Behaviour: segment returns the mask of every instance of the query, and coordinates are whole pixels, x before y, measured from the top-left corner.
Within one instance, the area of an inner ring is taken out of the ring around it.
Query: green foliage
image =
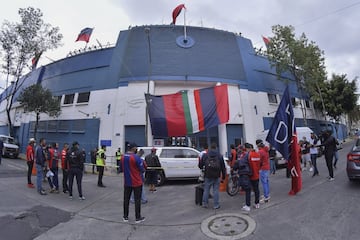
[[[60,104],[58,98],[52,96],[52,94],[49,89],[45,89],[39,84],[35,84],[23,90],[20,94],[18,99],[19,103],[23,106],[24,110],[28,112],[35,112],[36,114],[41,113],[45,113],[51,116],[57,116],[61,113]]]
[[[5,20],[0,29],[0,63],[4,73],[7,75],[7,84],[10,76],[13,78],[14,83],[11,89],[12,89],[7,99],[6,109],[9,129],[9,133],[13,135],[13,127],[10,113],[13,102],[13,97],[20,88],[19,81],[23,75],[24,69],[31,67],[31,59],[37,54],[42,53],[48,50],[56,48],[61,45],[62,34],[59,33],[59,27],[53,27],[42,20],[43,15],[40,9],[35,9],[31,6],[26,8],[20,8],[18,12],[21,21],[17,23],[12,23]]]
[[[356,79],[349,81],[347,80],[346,75],[339,75],[333,74],[331,79],[325,83],[325,90],[323,95],[325,104],[325,108],[328,115],[334,119],[335,121],[339,121],[340,116],[344,113],[350,113],[357,108],[357,95],[355,94],[356,90]]]

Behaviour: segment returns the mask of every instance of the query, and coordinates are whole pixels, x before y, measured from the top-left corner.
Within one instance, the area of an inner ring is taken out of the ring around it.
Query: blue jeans
[[[333,165],[336,167],[337,162],[339,158],[339,154],[337,149],[334,153],[334,161]]]
[[[269,172],[271,171],[267,170],[260,170],[260,179],[262,184],[264,197],[267,198],[268,198],[270,194],[269,179]]]
[[[36,165],[36,178],[37,182],[36,180],[37,190],[39,192],[41,192],[42,188],[43,174],[43,167],[41,165],[37,164]]]
[[[208,205],[208,201],[210,192],[211,185],[213,188],[213,194],[214,204],[214,208],[216,208],[220,206],[219,201],[219,192],[220,178],[205,178],[204,185],[204,190],[202,202],[203,206],[207,206]]]
[[[311,154],[311,159],[314,170],[314,175],[318,174],[319,173],[317,167],[317,154]]]
[[[270,172],[274,174],[275,174],[276,170],[276,166],[275,161],[276,160],[270,159]]]

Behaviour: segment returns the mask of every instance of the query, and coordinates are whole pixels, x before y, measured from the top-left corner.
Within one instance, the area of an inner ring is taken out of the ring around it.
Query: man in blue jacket
[[[46,195],[46,192],[43,190],[42,185],[45,164],[46,158],[45,152],[46,146],[46,140],[43,138],[41,138],[39,144],[36,148],[35,154],[37,177],[37,190],[40,195]]]

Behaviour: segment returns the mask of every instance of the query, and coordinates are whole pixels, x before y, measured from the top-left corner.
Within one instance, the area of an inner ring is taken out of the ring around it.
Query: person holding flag
[[[302,185],[302,180],[300,164],[299,147],[297,142],[297,138],[294,113],[291,102],[288,85],[285,90],[282,98],[274,118],[273,122],[266,139],[275,149],[279,151],[288,162],[288,168],[290,171],[292,179],[292,186],[289,195],[294,195],[301,191]]]

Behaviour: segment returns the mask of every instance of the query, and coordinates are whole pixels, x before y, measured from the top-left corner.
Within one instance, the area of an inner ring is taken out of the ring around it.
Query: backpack
[[[220,164],[220,160],[218,156],[219,155],[207,155],[207,156],[205,159],[205,177],[210,178],[216,178],[220,177],[221,168]]]

